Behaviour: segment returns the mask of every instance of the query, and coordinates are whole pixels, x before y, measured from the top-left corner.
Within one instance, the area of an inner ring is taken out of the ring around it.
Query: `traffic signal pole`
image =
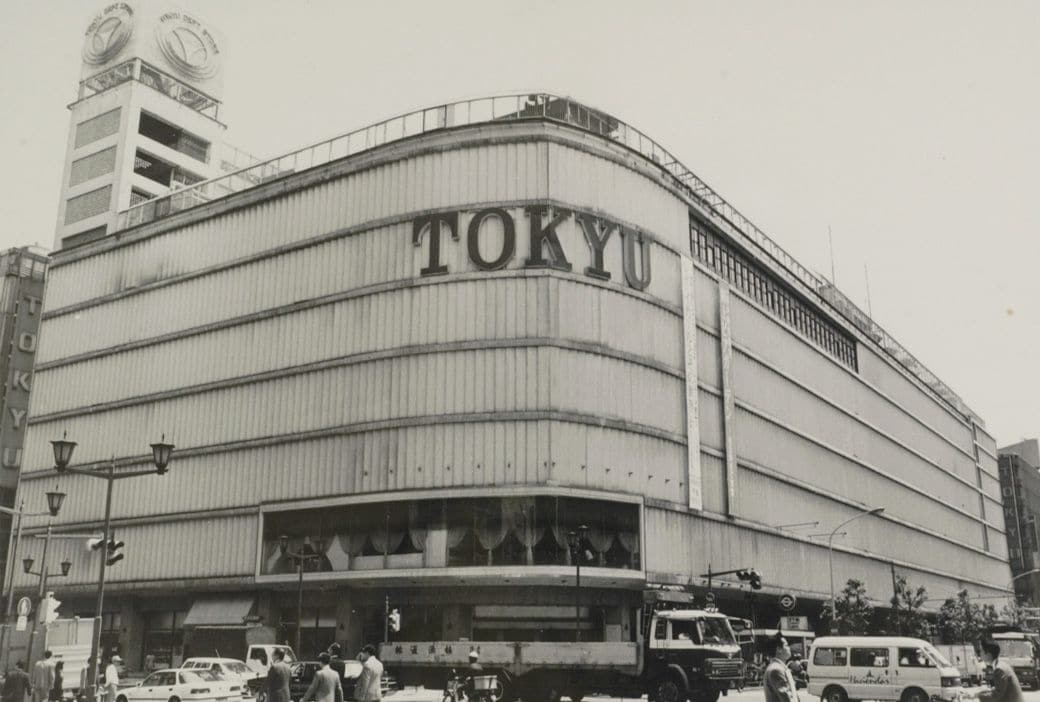
[[[33,620],[28,643],[28,647],[26,655],[26,669],[32,671],[32,666],[33,646],[40,617],[43,614],[42,609],[44,608],[48,573],[47,568],[47,561],[49,546],[51,540],[52,530],[52,523],[48,521],[40,571],[38,595],[38,600],[35,612],[33,612]]]
[[[99,654],[101,633],[103,624],[103,611],[105,576],[108,557],[108,545],[111,539],[111,510],[113,490],[115,479],[115,462],[113,458],[108,467],[106,503],[102,538],[103,542],[100,561],[94,625],[87,676],[87,702],[94,702],[97,698],[97,676],[100,664]]]

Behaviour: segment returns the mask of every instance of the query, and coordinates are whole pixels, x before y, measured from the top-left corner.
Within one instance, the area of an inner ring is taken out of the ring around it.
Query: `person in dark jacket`
[[[269,669],[266,684],[267,702],[290,702],[290,666],[284,662],[284,651],[279,648],[275,648],[272,653],[272,663]]]
[[[58,660],[54,666],[54,682],[49,692],[49,698],[50,702],[60,702],[63,698],[63,673],[64,661]]]
[[[19,660],[14,670],[9,670],[5,677],[2,688],[0,688],[0,698],[5,702],[25,702],[26,696],[30,693],[32,688],[30,677],[26,672],[24,662]]]
[[[1018,679],[1012,667],[1007,661],[999,659],[1000,647],[995,641],[982,641],[981,645],[984,662],[988,665],[992,665],[992,685],[991,689],[978,692],[976,696],[982,702],[1024,702],[1022,690]]]
[[[346,663],[342,658],[342,650],[339,644],[335,642],[330,645],[328,652],[330,657],[329,667],[337,673],[342,683],[345,679]]]

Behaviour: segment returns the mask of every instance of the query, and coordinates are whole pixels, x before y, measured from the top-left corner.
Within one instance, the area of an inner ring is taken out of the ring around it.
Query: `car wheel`
[[[673,678],[670,677],[659,680],[655,687],[654,696],[656,702],[685,702],[685,695],[679,683]]]
[[[825,688],[821,696],[821,700],[828,702],[849,702],[848,697],[844,690],[840,687],[836,686],[832,686]]]
[[[181,702],[179,697],[175,696],[171,696],[168,701],[169,702]]]
[[[116,698],[116,702],[128,702],[126,696],[124,695],[120,695]]]
[[[921,688],[908,688],[903,694],[901,698],[901,702],[929,702],[930,698]]]

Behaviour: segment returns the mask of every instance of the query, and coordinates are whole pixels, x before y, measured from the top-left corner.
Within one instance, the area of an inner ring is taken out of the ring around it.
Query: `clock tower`
[[[104,7],[85,24],[82,52],[82,66],[77,100],[69,106],[71,116],[54,249],[68,248],[104,237],[116,229],[132,225],[135,214],[143,207],[158,206],[147,201],[234,169],[217,150],[225,126],[220,120],[224,39],[199,16],[175,7],[142,3],[114,2]],[[177,198],[162,201],[168,208]],[[193,189],[192,197],[203,196]]]

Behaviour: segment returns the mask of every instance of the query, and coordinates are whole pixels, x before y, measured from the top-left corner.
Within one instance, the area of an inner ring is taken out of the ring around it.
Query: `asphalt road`
[[[442,696],[442,690],[429,690],[421,688],[405,688],[386,698],[386,702],[441,702]],[[764,694],[760,688],[749,688],[739,692],[731,692],[726,696],[720,698],[720,702],[764,702]],[[600,702],[634,702],[633,698],[617,698],[594,696],[587,696],[585,700]],[[1040,691],[1034,690],[1023,691],[1026,702],[1040,702]],[[799,702],[819,702],[819,698],[809,694],[804,690],[799,690]]]

